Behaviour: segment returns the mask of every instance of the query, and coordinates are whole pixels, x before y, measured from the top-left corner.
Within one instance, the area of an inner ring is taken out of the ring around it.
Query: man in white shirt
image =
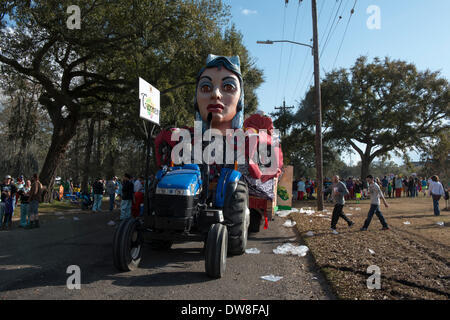
[[[368,216],[363,226],[360,230],[363,231],[367,231],[368,228],[374,214],[376,214],[380,221],[382,225],[382,230],[390,230],[380,210],[380,198],[381,198],[386,208],[389,207],[384,197],[383,193],[377,183],[376,184],[372,175],[368,175],[366,179],[369,185],[369,192],[371,200],[371,206],[369,211]]]
[[[445,195],[444,189],[441,183],[438,176],[435,175],[431,177],[431,182],[429,186],[429,193],[432,197],[433,199],[433,203],[435,217],[440,215],[439,202],[440,198]]]

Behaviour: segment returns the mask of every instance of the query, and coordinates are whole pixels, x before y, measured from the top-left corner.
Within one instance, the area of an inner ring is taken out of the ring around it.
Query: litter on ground
[[[437,225],[444,226],[444,222],[437,222]]]
[[[296,222],[294,221],[288,220],[282,225],[285,227],[292,227],[296,225]]]
[[[79,221],[80,219],[77,217],[73,217],[74,222],[75,221]]]
[[[412,222],[406,221],[404,222],[403,223],[403,224],[408,225],[412,224],[410,223]]]
[[[261,279],[269,281],[276,282],[282,279],[284,277],[280,276],[276,276],[272,274],[264,276],[261,276]]]
[[[309,250],[309,248],[303,245],[299,246],[295,246],[289,243],[287,243],[280,246],[279,245],[276,249],[272,249],[275,254],[280,254],[285,255],[289,254],[296,255],[303,257],[306,255]]]
[[[312,231],[308,231],[307,233],[306,231],[306,236],[310,237],[314,236],[314,233]]]
[[[298,212],[298,209],[294,208],[293,208],[289,210],[281,210],[276,212],[276,216],[277,215],[281,217],[285,217],[294,212]]]
[[[315,213],[314,209],[313,211],[310,207],[306,208],[301,208],[299,212],[301,213],[305,213],[307,215],[311,215]]]
[[[106,224],[109,226],[114,226],[116,223],[115,222],[111,220],[112,221],[110,221]]]
[[[246,249],[245,252],[247,254],[259,254],[260,252],[260,250],[256,248],[248,248],[250,249]]]
[[[375,253],[376,252],[371,249],[369,249],[367,250],[371,253],[370,254],[374,255]]]

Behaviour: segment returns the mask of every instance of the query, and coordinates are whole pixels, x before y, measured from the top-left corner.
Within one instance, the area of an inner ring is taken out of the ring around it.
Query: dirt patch
[[[341,218],[337,225],[338,236],[330,232],[331,215],[333,208],[332,204],[326,204],[325,212],[316,212],[310,216],[304,213],[292,213],[291,218],[297,222],[296,226],[310,250],[318,266],[325,275],[339,299],[450,299],[450,212],[441,210],[441,216],[434,217],[431,198],[422,196],[418,198],[387,199],[390,208],[380,207],[391,229],[383,232],[378,219],[375,215],[367,232],[360,231],[370,206],[368,200],[357,204],[353,201],[347,202],[344,211],[355,224],[351,229]],[[367,279],[371,274],[367,273],[367,268],[373,265],[379,266],[381,273],[381,289],[367,289]],[[298,202],[293,203],[295,208],[314,207],[316,202]],[[313,236],[306,236],[307,231],[313,231]]]

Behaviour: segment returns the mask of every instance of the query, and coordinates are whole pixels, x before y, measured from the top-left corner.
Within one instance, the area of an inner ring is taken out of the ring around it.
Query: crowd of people
[[[410,177],[397,175],[386,175],[380,179],[377,177],[374,178],[375,182],[379,185],[383,194],[386,198],[415,197],[419,197],[421,194],[425,197],[432,183],[432,177],[427,179],[423,177],[411,176]],[[357,201],[367,199],[369,198],[368,193],[369,186],[366,180],[358,178],[349,177],[342,182],[345,184],[349,192],[345,197],[346,200],[355,200]],[[303,177],[293,182],[293,194],[296,195],[296,200],[314,200],[313,194],[317,194],[317,187],[315,181],[311,179]],[[323,189],[326,190],[334,182],[325,176],[323,184]],[[324,196],[327,201],[332,201],[330,192],[325,192]],[[450,180],[446,187],[447,191],[444,190],[444,198],[450,187]]]
[[[12,225],[12,218],[14,214],[14,211],[20,200],[20,220],[19,227],[27,229],[40,228],[38,210],[39,204],[42,200],[43,187],[37,174],[34,174],[28,181],[22,175],[14,181],[10,175],[6,175],[3,182],[0,186],[1,197],[0,208],[0,230],[11,229]]]
[[[427,194],[432,197],[434,214],[436,216],[440,216],[439,200],[443,197],[446,202],[446,210],[450,210],[449,205],[449,201],[450,181],[445,188],[436,174],[428,179],[416,176],[404,177],[397,175],[385,176],[381,179],[369,175],[363,180],[350,177],[346,180],[342,180],[336,175],[331,179],[325,178],[323,185],[324,198],[328,201],[335,203],[331,220],[331,232],[337,235],[336,226],[340,217],[351,227],[354,223],[344,214],[343,210],[346,200],[356,200],[356,203],[363,199],[370,199],[370,208],[366,220],[360,230],[365,231],[367,230],[374,214],[378,217],[382,226],[382,230],[389,230],[389,227],[380,209],[381,200],[386,207],[389,207],[386,198],[394,198],[407,197],[416,198],[423,192],[424,198]],[[313,194],[318,192],[314,181],[307,178],[302,178],[293,182],[293,194],[297,196],[297,200],[314,199]]]
[[[145,178],[142,176],[134,178],[130,175],[126,173],[121,180],[115,176],[107,180],[99,177],[93,182],[88,184],[88,188],[82,192],[79,185],[74,185],[71,179],[56,182],[52,194],[54,200],[58,200],[69,199],[71,202],[79,204],[83,210],[90,210],[93,212],[101,212],[103,197],[109,197],[109,211],[111,212],[115,209],[120,209],[120,220],[128,218],[132,216],[137,217],[143,214],[144,193],[145,185]],[[26,229],[40,228],[38,210],[40,201],[42,202],[44,188],[40,182],[37,174],[34,174],[30,179],[26,179],[23,175],[14,180],[10,175],[6,175],[3,181],[0,185],[1,199],[0,204],[0,230],[10,230],[12,227],[12,218],[17,207],[20,207],[20,218],[19,227]],[[149,186],[154,178],[152,174],[149,178]]]
[[[112,177],[108,180],[97,177],[93,183],[88,185],[88,190],[81,193],[81,197],[82,201],[81,205],[83,209],[89,209],[93,212],[101,212],[103,197],[109,197],[109,211],[111,212],[115,209],[120,208],[120,220],[128,218],[132,216],[137,217],[143,215],[143,209],[145,185],[145,180],[144,176],[137,177],[133,177],[127,173],[125,173],[121,180],[116,176]],[[149,186],[154,178],[152,174],[149,178]]]

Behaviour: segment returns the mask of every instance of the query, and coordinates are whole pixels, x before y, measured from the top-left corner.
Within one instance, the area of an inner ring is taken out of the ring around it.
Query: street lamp
[[[312,49],[313,49],[313,45],[312,47],[311,45],[297,42],[288,40],[267,40],[265,41],[257,41],[257,44],[272,44],[278,42],[286,42],[299,45],[306,46]]]
[[[323,196],[322,189],[323,191],[323,167],[322,144],[322,123],[321,100],[320,79],[319,56],[318,40],[317,19],[317,15],[316,0],[311,0],[312,6],[313,36],[313,46],[306,44],[288,40],[275,40],[257,41],[258,44],[272,44],[276,42],[286,42],[309,47],[312,49],[314,58],[314,66],[315,94],[316,110],[315,115],[316,123],[315,146],[316,177],[317,195],[317,203],[318,211],[322,211],[324,209]]]

